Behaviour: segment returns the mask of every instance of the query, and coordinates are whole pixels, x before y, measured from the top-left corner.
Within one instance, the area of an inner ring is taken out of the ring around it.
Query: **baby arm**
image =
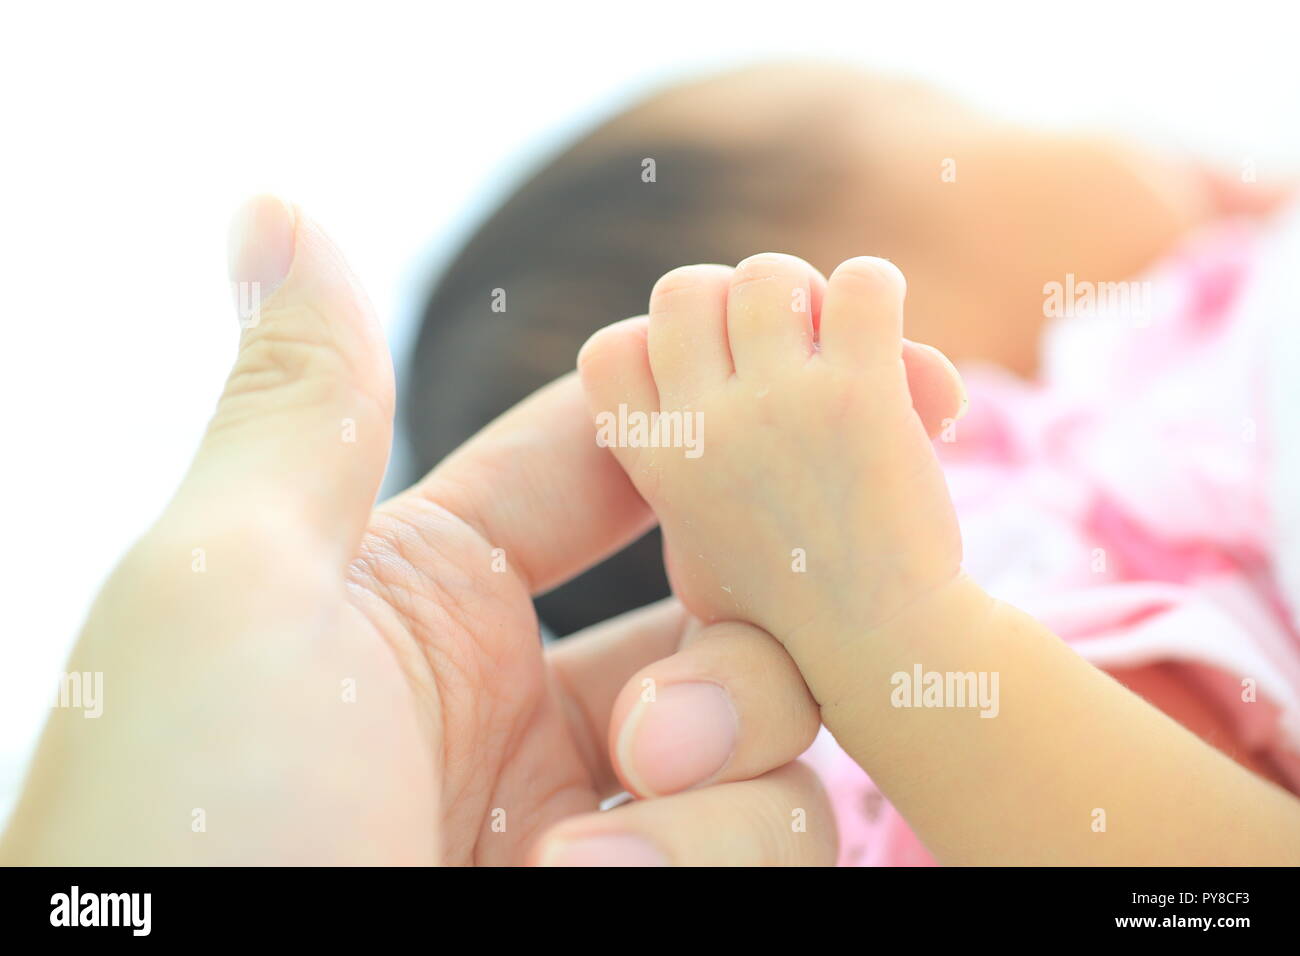
[[[1289,793],[1251,773],[1080,657],[1031,616],[987,596],[968,578],[960,577],[872,633],[838,669],[853,679],[833,684],[821,713],[847,751],[866,768],[940,862],[956,864],[1251,865],[1300,863],[1300,803]],[[897,707],[879,691],[898,673],[912,674],[915,661],[927,672],[997,674],[997,715],[985,720],[979,710],[950,707]]]
[[[940,861],[950,863],[1300,863],[1300,801],[1235,764],[1078,656],[1032,618],[991,599],[961,572],[960,537],[941,471],[918,412],[927,404],[909,373],[902,331],[903,278],[888,262],[863,258],[844,263],[827,281],[798,258],[762,254],[731,268],[704,266],[675,270],[655,286],[648,318],[623,322],[594,336],[578,359],[599,432],[660,518],[673,588],[693,612],[706,620],[741,619],[763,627],[786,645],[822,709],[823,720],[850,754],[869,772]],[[966,676],[995,692],[996,707],[970,708],[942,695],[960,691]],[[940,674],[939,706],[926,705],[929,674]]]

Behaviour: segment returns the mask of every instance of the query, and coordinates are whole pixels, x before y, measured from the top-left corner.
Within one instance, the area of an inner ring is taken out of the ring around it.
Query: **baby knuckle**
[[[663,311],[661,307],[683,296],[694,296],[709,280],[710,268],[705,266],[682,266],[674,269],[665,274],[656,282],[651,294],[651,301],[657,305],[656,311]]]
[[[874,290],[891,289],[905,289],[906,281],[901,270],[889,260],[864,256],[847,260],[836,269],[833,276],[836,280],[860,283]]]
[[[612,328],[605,328],[596,332],[589,337],[580,349],[577,356],[577,367],[580,372],[589,372],[599,369],[608,361],[614,345],[614,336],[618,333]]]

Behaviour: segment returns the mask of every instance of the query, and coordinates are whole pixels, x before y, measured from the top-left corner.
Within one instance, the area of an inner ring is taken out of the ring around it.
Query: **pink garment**
[[[1132,286],[1128,306],[1057,319],[1047,338],[1041,382],[1029,385],[989,369],[966,369],[971,411],[937,445],[962,526],[967,570],[991,593],[1037,616],[1086,658],[1104,669],[1170,662],[1228,717],[1242,744],[1271,760],[1300,794],[1300,634],[1290,613],[1298,601],[1279,580],[1280,554],[1300,543],[1281,540],[1271,484],[1279,430],[1292,415],[1277,415],[1272,390],[1279,323],[1300,324],[1300,313],[1260,295],[1247,295],[1265,241],[1238,225],[1196,239],[1148,276],[1149,286]],[[807,756],[828,784],[841,830],[841,865],[934,865],[931,856],[859,767],[824,732]],[[1257,700],[1242,700],[1245,679],[1255,681]]]

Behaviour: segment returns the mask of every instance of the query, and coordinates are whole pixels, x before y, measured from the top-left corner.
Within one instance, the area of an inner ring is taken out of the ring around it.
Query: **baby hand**
[[[957,416],[964,401],[955,372],[940,354],[902,339],[903,276],[889,261],[864,257],[846,261],[827,280],[805,262],[790,256],[763,253],[736,267],[692,266],[670,272],[654,286],[649,317],[619,323],[594,335],[579,355],[579,365],[601,442],[609,445],[663,525],[669,579],[683,602],[704,620],[739,619],[761,626],[785,643],[820,701],[834,667],[826,645],[851,638],[867,640],[875,628],[960,575],[961,545],[953,508],[922,417],[935,432],[937,408]]]

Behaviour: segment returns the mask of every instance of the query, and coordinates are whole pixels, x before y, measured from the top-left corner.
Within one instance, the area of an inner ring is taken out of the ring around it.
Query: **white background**
[[[1300,166],[1300,70],[1290,4],[1063,4],[798,2],[714,4],[657,0],[651,3],[423,4],[220,3],[199,14],[180,4],[37,5],[0,15],[0,270],[3,298],[0,599],[0,818],[16,785],[87,603],[120,552],[161,509],[187,463],[222,381],[238,335],[224,274],[226,220],[244,195],[267,189],[298,201],[331,230],[367,285],[399,353],[410,335],[410,312],[432,267],[501,189],[542,152],[639,92],[686,72],[774,55],[829,54],[925,76],[997,109],[1047,122],[1107,125],[1236,164],[1253,160],[1261,178]]]

